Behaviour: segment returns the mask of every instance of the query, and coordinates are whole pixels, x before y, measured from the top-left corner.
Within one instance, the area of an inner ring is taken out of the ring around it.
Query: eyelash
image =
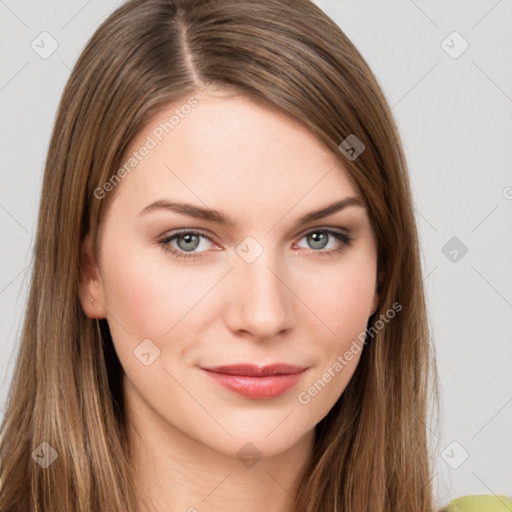
[[[205,232],[201,231],[184,230],[173,234],[158,241],[158,244],[162,246],[163,250],[170,253],[179,260],[194,260],[200,257],[201,253],[185,252],[174,249],[170,244],[171,240],[187,235],[199,235],[205,238],[211,242],[216,243]],[[343,232],[327,228],[317,228],[304,234],[301,239],[313,233],[327,233],[342,243],[340,247],[328,251],[316,250],[311,250],[311,252],[316,253],[320,256],[330,256],[343,251],[352,244],[353,239]]]

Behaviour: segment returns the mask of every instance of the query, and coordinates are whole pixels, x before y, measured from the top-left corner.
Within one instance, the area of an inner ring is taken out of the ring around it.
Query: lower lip
[[[207,370],[203,370],[211,378],[228,389],[240,395],[253,399],[268,399],[275,398],[294,386],[300,381],[305,370],[299,373],[275,375],[263,377],[257,377],[223,374]]]

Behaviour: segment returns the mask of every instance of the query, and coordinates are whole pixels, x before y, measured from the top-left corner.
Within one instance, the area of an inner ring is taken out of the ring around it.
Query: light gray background
[[[512,494],[512,221],[512,29],[512,2],[507,0],[455,1],[400,0],[383,2],[320,0],[315,2],[338,23],[366,59],[383,88],[399,126],[409,164],[420,234],[430,319],[440,372],[442,399],[442,429],[431,436],[438,445],[434,483],[439,504],[466,494]],[[43,168],[57,104],[71,68],[91,34],[121,1],[28,1],[0,0],[0,120],[1,161],[0,214],[1,253],[0,274],[0,335],[2,341],[0,359],[0,407],[4,407],[17,349],[25,304]],[[31,47],[32,41],[40,42],[44,30],[59,43],[55,52],[44,60]],[[469,249],[464,256],[458,249],[456,262],[452,247],[442,248],[454,236]],[[444,50],[457,54],[464,43],[451,34],[456,30],[470,47],[455,59]]]

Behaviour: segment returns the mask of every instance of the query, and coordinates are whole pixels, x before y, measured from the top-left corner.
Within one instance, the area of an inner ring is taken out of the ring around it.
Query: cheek
[[[163,349],[167,340],[171,337],[176,338],[176,333],[191,328],[190,324],[194,315],[187,314],[194,305],[198,304],[213,284],[215,276],[207,275],[200,271],[194,272],[181,272],[177,266],[165,265],[164,258],[147,258],[147,252],[126,251],[126,258],[112,258],[105,262],[105,274],[107,278],[104,283],[106,306],[113,338],[121,350],[129,347],[132,351],[143,340],[149,338],[158,346]]]
[[[330,410],[348,384],[356,369],[362,352],[366,329],[375,292],[376,267],[372,258],[361,255],[340,266],[337,272],[331,270],[323,275],[317,274],[314,283],[309,282],[309,291],[304,287],[302,292],[309,300],[305,301],[321,322],[316,319],[310,327],[310,337],[315,343],[319,357],[310,377],[299,390],[298,402],[306,407],[305,411],[318,421]]]
[[[366,328],[367,322],[372,310],[376,284],[376,266],[374,261],[369,255],[358,253],[337,267],[325,268],[315,274],[313,279],[303,279],[299,297],[304,297],[304,301],[308,306],[312,313],[320,322],[323,338],[327,347],[338,347],[350,338]]]
[[[372,272],[362,272],[346,275],[334,291],[332,297],[332,304],[329,310],[332,328],[336,332],[336,336],[346,339],[347,336],[354,335],[356,330],[364,329],[371,313],[371,308],[375,292],[375,274]]]

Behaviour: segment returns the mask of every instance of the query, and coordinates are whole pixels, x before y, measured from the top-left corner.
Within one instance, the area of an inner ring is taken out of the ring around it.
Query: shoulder
[[[501,495],[468,495],[452,500],[447,507],[440,512],[512,512],[512,500],[508,497]]]

